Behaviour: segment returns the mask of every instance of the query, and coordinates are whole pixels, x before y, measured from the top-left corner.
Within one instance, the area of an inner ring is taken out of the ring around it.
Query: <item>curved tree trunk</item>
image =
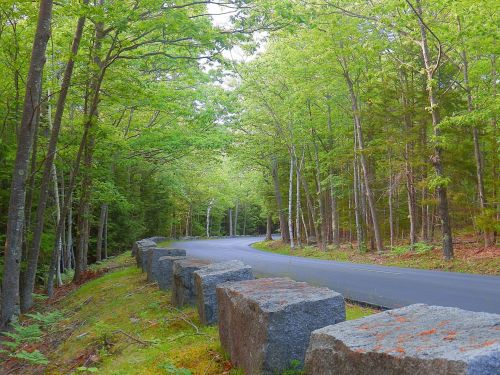
[[[52,14],[52,0],[40,0],[39,16],[32,50],[25,95],[22,120],[19,130],[19,135],[11,187],[7,224],[2,291],[0,326],[5,326],[13,316],[18,314],[20,310],[19,285],[19,276],[25,216],[26,182],[29,160],[33,141],[34,131],[39,114],[40,99],[42,90],[42,75],[45,62],[45,53],[48,40],[50,36],[50,25]]]
[[[71,48],[71,54],[66,66],[61,86],[61,90],[58,99],[54,121],[51,132],[44,169],[40,186],[40,195],[36,215],[36,223],[30,248],[29,247],[27,270],[25,274],[24,286],[21,299],[23,311],[27,311],[33,304],[32,297],[32,293],[34,286],[37,267],[44,224],[44,217],[53,165],[56,152],[58,138],[61,126],[67,94],[70,86],[74,65],[74,59],[78,51],[83,32],[85,21],[85,17],[81,16],[78,20],[76,29]],[[71,246],[73,242],[68,240],[68,245]],[[88,0],[84,0],[84,3],[88,3]],[[70,221],[67,225],[71,225]]]

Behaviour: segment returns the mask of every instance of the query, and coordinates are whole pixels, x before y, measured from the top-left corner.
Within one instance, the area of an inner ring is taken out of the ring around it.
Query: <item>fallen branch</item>
[[[157,284],[157,282],[152,282],[154,283],[150,283],[138,288],[131,292],[126,295],[125,296],[125,297],[129,297],[136,293],[137,292],[151,286],[153,286]]]
[[[127,337],[136,342],[145,346],[148,346],[154,343],[154,341],[145,341],[135,337],[128,333],[120,329],[117,330],[112,333],[114,334],[118,334],[118,333],[122,334]]]
[[[177,312],[179,315],[176,316],[176,319],[181,319],[195,329],[196,332],[192,333],[187,333],[176,336],[168,340],[170,341],[174,341],[184,337],[191,336],[206,336],[212,339],[211,336],[205,333],[201,332],[198,326],[192,322],[186,314],[180,310],[172,306],[168,306],[168,309],[172,311]]]

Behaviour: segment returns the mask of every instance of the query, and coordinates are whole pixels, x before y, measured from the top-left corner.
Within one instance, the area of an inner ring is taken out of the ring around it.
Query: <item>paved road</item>
[[[343,294],[346,298],[387,308],[394,308],[415,303],[424,303],[436,305],[460,307],[467,310],[500,313],[500,277],[456,273],[359,264],[306,258],[269,253],[253,249],[249,244],[263,240],[258,237],[240,237],[236,238],[188,241],[175,243],[173,247],[186,249],[188,256],[218,261],[238,259],[252,266],[257,276],[287,276],[299,281],[305,281],[317,286],[326,286]]]

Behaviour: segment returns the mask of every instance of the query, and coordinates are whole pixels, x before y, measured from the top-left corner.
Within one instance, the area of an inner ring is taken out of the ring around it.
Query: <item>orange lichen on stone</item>
[[[430,330],[424,331],[418,334],[421,336],[429,335],[434,334],[438,331],[436,329],[432,329]]]
[[[401,334],[397,336],[397,342],[400,344],[405,342],[414,337],[410,334]]]
[[[408,322],[409,320],[409,319],[403,316],[397,316],[396,315],[395,320],[400,323]]]
[[[442,339],[445,340],[451,341],[456,339],[456,333],[457,335],[456,331],[448,331],[446,336]]]
[[[472,345],[465,347],[460,348],[460,351],[463,352],[471,350],[480,349],[486,347],[488,347],[493,345],[498,341],[496,340],[489,340],[478,344]]]

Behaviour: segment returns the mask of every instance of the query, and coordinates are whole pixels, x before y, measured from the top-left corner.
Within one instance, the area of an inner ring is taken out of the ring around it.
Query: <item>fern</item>
[[[32,365],[47,365],[49,362],[45,356],[40,352],[36,350],[32,352],[28,352],[24,350],[21,351],[10,355],[11,357],[23,360],[30,363]]]
[[[37,342],[41,340],[42,332],[38,324],[34,324],[26,326],[23,326],[18,323],[12,323],[12,327],[14,328],[14,332],[2,332],[3,335],[12,339],[12,341],[2,341],[1,344],[14,350],[22,343],[30,343]]]
[[[33,299],[36,300],[43,301],[48,299],[48,296],[43,294],[32,293]]]
[[[63,315],[60,311],[55,310],[55,311],[47,313],[45,315],[38,312],[33,314],[25,314],[28,316],[44,325],[46,327],[50,326],[62,319]]]

